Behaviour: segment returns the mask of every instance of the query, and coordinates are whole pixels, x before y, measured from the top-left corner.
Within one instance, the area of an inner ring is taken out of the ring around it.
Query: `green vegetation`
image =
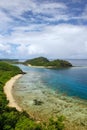
[[[62,116],[58,117],[56,120],[52,119],[49,120],[48,123],[37,123],[34,119],[30,119],[32,118],[25,112],[19,112],[14,108],[10,108],[7,106],[8,102],[6,99],[6,97],[3,91],[3,87],[5,84],[11,77],[16,75],[20,73],[23,73],[18,67],[10,65],[10,64],[4,62],[0,62],[0,130],[63,130],[64,128],[63,120],[64,122],[64,120]],[[40,104],[41,103],[39,100],[39,103],[36,99],[35,102],[36,104]]]
[[[31,59],[24,62],[26,64],[30,64],[36,66],[44,66],[50,61],[46,58],[42,57],[38,57],[38,58]]]
[[[0,63],[2,60],[2,62],[11,63],[9,64],[19,63],[19,60],[17,59],[0,59]]]
[[[29,64],[33,66],[43,66],[49,68],[59,68],[72,67],[72,64],[67,61],[63,60],[57,60],[59,59],[51,61],[50,62],[47,58],[41,57],[37,57],[39,58],[35,58],[30,60],[25,61],[24,64],[28,65]]]

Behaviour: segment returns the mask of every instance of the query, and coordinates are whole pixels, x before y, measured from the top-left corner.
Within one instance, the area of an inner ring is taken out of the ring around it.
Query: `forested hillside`
[[[0,130],[63,130],[64,128],[64,126],[63,122],[64,118],[65,117],[61,116],[57,118],[55,119],[57,120],[51,119],[46,123],[41,123],[43,122],[38,123],[33,119],[25,112],[19,112],[14,108],[10,108],[7,106],[8,102],[6,99],[6,96],[3,91],[3,88],[6,82],[12,77],[20,73],[23,73],[18,67],[10,65],[10,64],[4,62],[0,62]]]
[[[47,58],[43,57],[39,57],[37,58],[31,59],[24,62],[24,64],[28,65],[29,64],[33,66],[41,66],[49,68],[61,68],[72,67],[72,64],[67,61],[63,60],[56,59],[56,60],[49,61]]]

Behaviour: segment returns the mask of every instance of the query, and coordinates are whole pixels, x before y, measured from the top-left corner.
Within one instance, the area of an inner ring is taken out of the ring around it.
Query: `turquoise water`
[[[87,61],[84,62],[80,60],[81,61],[74,61],[73,59],[72,64],[78,67],[74,67],[65,69],[56,69],[58,70],[41,68],[30,67],[22,65],[17,65],[27,74],[23,75],[20,79],[18,79],[14,85],[13,90],[13,95],[16,101],[19,105],[24,110],[33,118],[37,120],[44,121],[45,121],[51,117],[55,117],[61,115],[63,115],[68,119],[66,120],[69,126],[73,126],[71,130],[75,129],[76,126],[76,130],[87,130],[87,101],[86,103],[87,97]],[[42,104],[41,105],[37,105],[35,104],[35,100],[42,102]],[[82,125],[83,123],[84,125],[84,126]]]
[[[60,93],[65,95],[74,97],[82,99],[87,99],[87,69],[86,64],[83,68],[82,66],[80,67],[74,67],[66,69],[59,69],[55,70],[51,69],[39,68],[28,67],[23,65],[19,65],[20,68],[25,72],[27,72],[26,76],[25,74],[18,82],[22,85],[20,86],[25,86],[26,84],[26,87],[27,91],[29,86],[34,86],[35,88],[35,85],[39,86],[43,86],[49,88],[50,88],[56,92],[56,93]]]

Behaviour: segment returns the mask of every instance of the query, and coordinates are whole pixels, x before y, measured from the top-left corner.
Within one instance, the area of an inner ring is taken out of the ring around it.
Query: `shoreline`
[[[20,111],[21,113],[22,109],[17,103],[12,94],[12,90],[13,86],[17,79],[19,79],[22,75],[23,74],[19,74],[13,77],[8,81],[6,83],[4,87],[4,92],[6,95],[7,100],[9,101],[8,106],[10,107],[14,107],[19,111]]]
[[[28,65],[29,67],[38,68],[43,68],[48,69],[55,68],[52,66],[46,66],[48,67],[44,66],[36,66],[29,64]]]
[[[26,66],[35,68],[39,68],[52,69],[56,69],[52,66],[46,66],[48,67],[44,66],[36,66],[29,64]],[[69,67],[72,68],[87,68],[87,66],[71,66],[73,67]],[[59,68],[58,67],[58,69],[59,69]],[[64,67],[64,69],[65,69],[65,68]]]

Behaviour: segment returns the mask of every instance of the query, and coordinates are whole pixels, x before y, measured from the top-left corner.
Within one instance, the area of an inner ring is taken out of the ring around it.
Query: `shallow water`
[[[26,85],[26,89],[24,90],[25,92],[27,88],[27,92],[28,90],[30,85],[33,89],[34,86],[38,86],[42,87],[43,86],[47,88],[49,88],[55,91],[56,93],[59,92],[68,96],[71,96],[86,100],[87,98],[87,68],[85,67],[74,67],[66,69],[60,69],[56,70],[50,69],[40,68],[26,67],[28,66],[19,65],[19,67],[24,71],[28,73],[22,77],[16,84],[17,84],[17,87],[20,83],[20,86],[24,86],[25,87]]]
[[[66,69],[61,69],[55,70],[51,69],[39,68],[29,67],[22,65],[17,65],[24,71],[28,73],[24,75],[15,83],[13,91],[13,94],[16,99],[22,108],[25,110],[34,117],[39,120],[45,119],[51,117],[51,116],[55,116],[61,114],[65,115],[71,121],[78,124],[79,125],[82,123],[80,122],[84,122],[84,127],[87,127],[86,121],[87,119],[87,106],[86,102],[87,98],[87,69],[86,65],[83,67],[74,67]],[[35,104],[35,100],[39,101],[42,103],[40,104],[41,105]]]

